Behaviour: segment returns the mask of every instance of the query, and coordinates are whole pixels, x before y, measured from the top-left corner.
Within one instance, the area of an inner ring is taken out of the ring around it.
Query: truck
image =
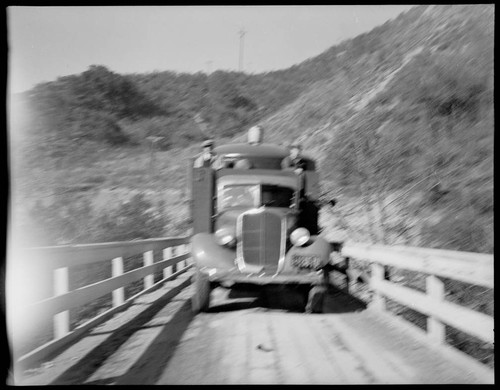
[[[249,284],[257,286],[278,285],[294,286],[304,294],[305,312],[321,312],[323,298],[328,288],[329,281],[331,245],[320,234],[318,223],[318,213],[320,205],[319,179],[315,161],[307,154],[302,156],[306,166],[300,173],[282,168],[282,160],[290,154],[285,146],[259,142],[243,143],[219,145],[213,149],[219,162],[217,167],[194,167],[191,159],[191,217],[192,223],[191,252],[195,270],[193,278],[194,292],[192,307],[196,313],[209,310],[211,291],[218,286],[230,288],[236,284]],[[328,202],[333,205],[335,200]]]

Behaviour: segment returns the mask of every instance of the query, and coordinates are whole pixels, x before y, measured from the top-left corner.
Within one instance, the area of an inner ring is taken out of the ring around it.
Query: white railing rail
[[[444,284],[438,277],[451,279],[470,284],[493,289],[494,285],[493,274],[494,263],[493,255],[413,247],[393,246],[387,246],[347,242],[341,245],[340,254],[345,258],[350,258],[371,264],[371,276],[369,280],[369,286],[373,293],[371,306],[378,310],[385,310],[385,299],[388,298],[396,302],[428,316],[427,335],[436,343],[445,343],[445,325],[451,326],[461,331],[476,337],[488,343],[494,343],[494,322],[493,317],[445,300]],[[385,278],[385,266],[387,266],[418,272],[426,275],[426,289],[425,293],[393,283]],[[342,272],[350,274],[345,268]]]
[[[7,292],[8,323],[14,357],[21,361],[35,360],[65,345],[91,327],[96,325],[128,305],[134,299],[162,283],[175,278],[192,267],[189,249],[190,236],[184,237],[149,239],[134,241],[19,249],[13,257],[7,269],[7,280],[10,285]],[[106,262],[111,262],[112,277],[70,291],[69,277],[72,267]],[[112,308],[72,330],[70,326],[69,309],[86,306],[106,294],[112,294]],[[54,333],[53,340],[20,357],[15,348],[40,325],[49,323],[53,319]],[[124,273],[124,259],[135,255],[143,255],[143,266]],[[124,287],[143,279],[143,290],[125,301]],[[52,285],[52,296],[46,296],[49,289],[39,294],[35,292],[37,288],[36,284],[48,280]],[[20,284],[29,297],[23,300],[18,297]],[[153,274],[163,270],[163,278],[155,284]],[[161,260],[154,262],[154,253],[162,251]]]

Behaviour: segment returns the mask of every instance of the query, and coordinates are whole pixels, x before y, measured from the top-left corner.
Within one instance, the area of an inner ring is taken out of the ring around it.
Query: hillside
[[[251,124],[264,124],[266,141],[285,142],[300,140],[308,152],[318,157],[325,192],[340,199],[336,210],[323,210],[322,216],[329,233],[335,237],[489,252],[493,251],[493,5],[461,6],[417,6],[371,31],[338,44],[318,56],[285,70],[251,75],[235,72],[180,74],[168,71],[141,74],[119,75],[102,66],[90,66],[86,72],[45,83],[13,99],[10,131],[15,228],[31,230],[35,243],[50,244],[141,238],[181,233],[188,228],[186,168],[187,159],[198,151],[199,142],[206,137],[215,137],[218,143],[241,138]],[[137,219],[144,220],[144,230],[137,232]],[[150,141],[152,136],[161,137],[153,149]],[[112,220],[122,215],[120,227]]]
[[[325,82],[318,82],[296,100],[264,121],[270,140],[299,139],[311,153],[319,157],[326,190],[342,199],[336,217],[349,226],[350,233],[342,236],[357,235],[358,239],[492,253],[493,246],[493,6],[420,6],[410,10],[395,20],[333,48],[322,55],[336,64],[339,73]]]

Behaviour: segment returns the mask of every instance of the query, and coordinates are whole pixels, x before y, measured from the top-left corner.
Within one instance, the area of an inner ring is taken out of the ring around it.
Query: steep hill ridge
[[[323,128],[332,116],[338,116],[338,107],[334,106],[321,111],[311,108],[320,103],[325,106],[330,102],[326,101],[339,94],[338,89],[346,89],[340,92],[342,111],[354,110],[364,108],[368,98],[383,90],[394,75],[425,49],[431,52],[460,52],[473,45],[483,50],[483,54],[493,55],[493,6],[458,6],[421,6],[415,7],[369,32],[335,46],[314,59],[304,62],[301,66],[305,67],[313,61],[330,62],[331,78],[323,79],[312,85],[296,100],[289,105],[274,113],[263,121],[267,129],[266,135],[273,140],[282,139],[285,134],[289,139],[305,131],[300,122],[306,122],[308,115],[317,128]],[[492,58],[485,58],[492,66]],[[353,107],[356,101],[360,102],[358,107]],[[288,110],[295,112],[294,115],[287,114]],[[332,88],[327,88],[326,84],[330,84]],[[336,125],[334,120],[331,125]]]

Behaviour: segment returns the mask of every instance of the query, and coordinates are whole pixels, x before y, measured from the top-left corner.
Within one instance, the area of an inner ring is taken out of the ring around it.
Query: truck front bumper
[[[209,280],[212,282],[218,282],[222,283],[226,282],[233,283],[240,283],[261,285],[278,284],[302,284],[315,285],[323,283],[323,271],[316,271],[292,274],[293,273],[283,273],[275,275],[262,273],[263,274],[242,273],[236,268],[228,270],[224,270],[212,268],[207,268],[199,270],[208,275]]]

